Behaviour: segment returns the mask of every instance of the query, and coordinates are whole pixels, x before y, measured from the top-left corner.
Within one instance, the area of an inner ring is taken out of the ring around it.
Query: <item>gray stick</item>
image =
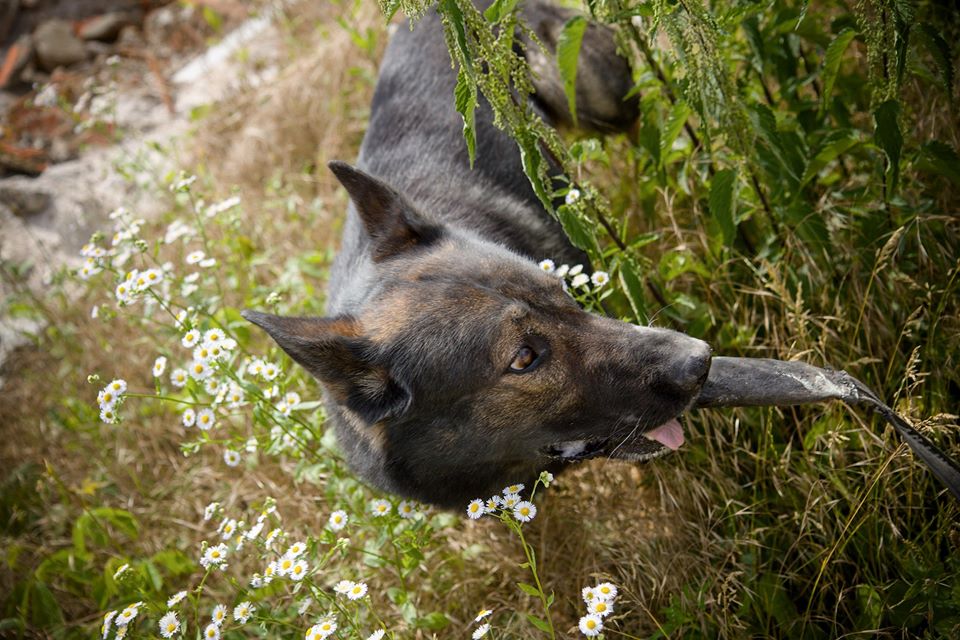
[[[915,454],[925,462],[936,477],[960,500],[960,466],[877,397],[868,387],[845,372],[818,368],[801,362],[789,362],[770,359],[714,357],[707,380],[695,404],[697,408],[748,406],[790,406],[838,399],[850,406],[868,406],[883,416],[897,431],[913,450]]]

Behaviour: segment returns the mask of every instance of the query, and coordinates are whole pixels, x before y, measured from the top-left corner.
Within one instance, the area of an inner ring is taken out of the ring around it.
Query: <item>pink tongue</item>
[[[683,430],[678,420],[674,418],[657,428],[643,433],[644,436],[660,443],[672,450],[678,449],[684,442]]]

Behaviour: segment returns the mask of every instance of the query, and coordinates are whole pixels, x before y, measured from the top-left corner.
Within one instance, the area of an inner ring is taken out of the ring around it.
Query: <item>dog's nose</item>
[[[678,358],[671,379],[672,384],[679,390],[685,393],[691,393],[697,390],[706,380],[711,365],[711,351],[709,345],[697,339],[697,344],[684,355]]]

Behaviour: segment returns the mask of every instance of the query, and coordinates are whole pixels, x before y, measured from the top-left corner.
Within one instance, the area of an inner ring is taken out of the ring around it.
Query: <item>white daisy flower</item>
[[[572,276],[576,276],[583,272],[583,264],[577,264],[569,269],[568,275],[572,277]]]
[[[265,540],[265,544],[267,549],[271,549],[273,543],[275,539],[283,535],[282,529],[276,528],[269,532]]]
[[[168,599],[167,603],[167,607],[171,608],[180,603],[187,595],[187,591],[179,591]]]
[[[124,563],[116,570],[113,576],[114,580],[118,580],[124,573],[130,569],[129,563]]]
[[[577,288],[582,287],[590,282],[590,278],[585,274],[581,273],[573,277],[570,283],[570,287]]]
[[[284,401],[282,401],[277,404],[275,408],[281,414],[288,417],[291,413],[291,407]]]
[[[382,517],[390,514],[391,506],[387,500],[378,499],[371,502],[370,509],[371,513],[376,517]]]
[[[210,378],[205,381],[204,386],[204,390],[209,394],[215,396],[219,394],[222,390],[222,382],[214,378]]]
[[[110,390],[119,395],[122,395],[127,389],[127,384],[125,380],[121,379],[115,379],[109,383],[106,388]]]
[[[138,612],[138,607],[135,605],[130,605],[121,611],[116,617],[115,621],[118,626],[126,626],[135,618]]]
[[[216,514],[219,509],[220,505],[218,502],[210,502],[205,508],[203,517],[204,521],[208,521]]]
[[[104,616],[101,628],[101,633],[102,637],[105,640],[110,631],[112,622],[117,613],[116,609],[111,611],[107,612]]]
[[[235,339],[227,337],[223,341],[222,348],[227,351],[231,351],[239,345]]]
[[[287,555],[294,558],[300,555],[304,552],[306,548],[306,543],[299,541],[291,545],[286,552],[286,556]]]
[[[520,496],[517,494],[512,493],[504,495],[502,500],[501,507],[505,510],[512,510],[520,501]]]
[[[479,499],[474,499],[467,505],[466,512],[469,518],[474,520],[478,519],[486,513],[486,511],[483,500]]]
[[[553,273],[556,268],[554,261],[550,259],[545,259],[538,263],[540,269],[547,273]]]
[[[397,510],[401,518],[410,519],[416,516],[417,512],[415,502],[404,500],[399,503]]]
[[[170,638],[180,629],[180,623],[175,612],[169,610],[159,621],[159,626],[160,634],[165,638]]]
[[[605,617],[613,612],[613,602],[605,599],[596,599],[588,605],[588,613],[596,615],[600,617]]]
[[[306,576],[309,568],[308,563],[302,559],[298,559],[290,568],[288,574],[290,578],[295,581],[299,581]]]
[[[152,268],[141,274],[141,276],[145,281],[144,287],[150,287],[163,281],[163,273],[160,269]]]
[[[287,392],[284,397],[284,402],[291,407],[293,407],[301,402],[301,396],[296,392]]]
[[[226,519],[221,524],[218,530],[221,534],[223,540],[228,541],[238,528],[238,523],[236,519]]]
[[[478,640],[488,633],[490,629],[490,623],[484,623],[475,629],[472,635],[473,640]]]
[[[197,264],[201,267],[206,268],[212,267],[216,265],[216,259],[211,257],[202,260]]]
[[[330,516],[328,522],[328,527],[333,531],[340,531],[346,526],[348,519],[347,513],[341,510],[336,510]]]
[[[334,585],[333,590],[334,592],[342,595],[346,595],[351,589],[354,585],[354,582],[347,580],[341,580]]]
[[[190,428],[195,424],[196,418],[196,414],[195,410],[191,408],[188,408],[183,411],[181,420],[184,427]]]
[[[226,618],[227,614],[227,609],[225,605],[221,604],[217,604],[213,609],[211,613],[211,619],[213,623],[217,625],[221,625]]]
[[[569,265],[564,264],[556,269],[555,274],[558,278],[564,278],[568,273],[570,269]]]
[[[599,635],[603,629],[602,619],[598,616],[593,614],[589,614],[580,618],[579,625],[578,625],[581,632],[586,636],[591,637]]]
[[[264,520],[259,520],[245,535],[246,539],[253,540],[257,538],[262,530],[265,524]]]
[[[158,377],[162,376],[166,369],[167,362],[167,358],[163,356],[157,357],[153,366],[153,373],[154,377]]]
[[[251,588],[256,589],[262,587],[264,583],[263,578],[259,573],[254,573],[251,578],[249,583]]]
[[[225,397],[228,408],[238,408],[244,402],[245,396],[242,388],[236,385],[231,385]]]
[[[117,422],[118,418],[113,408],[109,407],[104,407],[100,412],[100,417],[101,421],[108,424],[112,424]]]
[[[385,635],[385,629],[378,629],[368,636],[367,640],[382,640]]]
[[[195,347],[192,353],[194,361],[206,363],[210,362],[213,358],[213,354],[211,348],[204,344]]]
[[[205,257],[205,253],[200,250],[190,252],[186,257],[185,260],[187,264],[197,264],[202,261]]]
[[[241,456],[238,452],[233,450],[228,449],[224,451],[223,456],[225,464],[229,467],[234,467],[238,466],[241,460]]]
[[[570,188],[565,196],[565,202],[568,206],[572,205],[578,201],[581,196],[581,192],[575,188]]]
[[[594,590],[597,597],[608,600],[612,600],[616,598],[618,594],[618,590],[616,586],[608,582],[603,582],[596,586]]]
[[[177,368],[171,372],[170,377],[171,383],[174,387],[181,388],[185,386],[187,382],[188,376],[187,372],[183,369]]]
[[[362,598],[366,595],[368,588],[366,584],[362,582],[355,582],[346,594],[349,600],[358,600]]]
[[[196,380],[205,380],[213,375],[213,367],[201,360],[195,360],[190,363],[190,367],[187,371],[190,373],[190,377]]]
[[[247,367],[247,372],[252,375],[258,376],[261,375],[264,367],[264,362],[259,359],[254,359]]]
[[[486,514],[490,514],[494,513],[502,506],[503,500],[499,495],[493,496],[484,503],[484,510]]]
[[[220,636],[220,627],[215,623],[211,623],[204,629],[203,636],[204,640],[219,640]]]
[[[199,342],[201,335],[198,329],[191,329],[184,334],[181,340],[181,343],[183,347],[191,349],[195,347]]]
[[[262,375],[265,379],[269,381],[274,380],[278,376],[280,372],[280,368],[276,364],[272,363],[265,363],[263,366]]]
[[[115,393],[108,388],[103,388],[98,394],[97,399],[98,403],[101,408],[113,408],[119,399],[119,395]]]
[[[581,592],[582,598],[587,605],[589,605],[597,599],[597,594],[594,588],[590,587],[584,587]]]
[[[284,576],[288,575],[291,571],[296,563],[295,559],[287,556],[283,556],[277,561],[276,570],[277,575]]]
[[[200,429],[206,431],[213,427],[215,423],[215,413],[210,409],[202,409],[197,413],[196,420],[196,426]]]
[[[528,501],[521,501],[514,506],[513,511],[513,515],[518,521],[523,523],[531,521],[537,515],[537,509],[535,505]]]
[[[603,271],[595,271],[591,276],[591,281],[594,287],[598,289],[604,286],[608,283],[610,278],[608,273]]]
[[[222,345],[226,337],[225,333],[220,328],[214,328],[205,332],[203,336],[203,343],[210,345]]]
[[[269,563],[264,570],[263,579],[264,584],[269,584],[277,572],[276,561],[272,561],[274,562]]]
[[[236,606],[233,611],[233,616],[234,620],[241,623],[241,624],[246,623],[253,614],[255,610],[248,601],[244,601]]]
[[[221,543],[207,548],[200,562],[200,563],[204,568],[208,568],[211,566],[218,566],[225,562],[228,552],[226,545]]]
[[[517,484],[509,485],[502,490],[502,492],[505,496],[511,494],[518,494],[525,488],[524,484],[519,483]]]
[[[330,618],[324,618],[319,622],[308,630],[305,636],[306,640],[322,640],[333,634],[337,629],[337,625],[334,619]]]

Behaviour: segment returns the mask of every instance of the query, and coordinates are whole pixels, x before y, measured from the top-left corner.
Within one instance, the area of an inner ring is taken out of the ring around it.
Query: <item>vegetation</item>
[[[216,604],[228,606],[222,636],[300,637],[330,617],[343,637],[364,638],[380,627],[394,638],[462,637],[489,623],[488,638],[571,637],[586,609],[580,590],[607,581],[620,587],[613,613],[603,619],[605,637],[956,637],[960,632],[959,506],[881,422],[838,406],[701,412],[689,417],[683,452],[643,468],[595,460],[537,493],[535,518],[526,523],[509,508],[476,521],[379,496],[350,476],[324,428],[317,387],[237,315],[243,307],[321,314],[322,288],[345,198],[323,169],[325,160],[355,156],[384,35],[384,17],[362,3],[308,9],[303,2],[287,16],[289,66],[273,86],[207,112],[188,174],[159,173],[133,159],[121,170],[148,177],[169,210],[160,221],[118,212],[111,233],[90,243],[88,273],[64,274],[43,300],[22,289],[6,307],[46,320],[46,331],[6,366],[0,421],[8,427],[0,515],[4,548],[2,634],[89,638],[105,614],[142,601],[125,630],[153,636],[168,609],[177,612],[177,635],[203,634]],[[621,47],[633,63],[642,116],[631,135],[599,139],[551,129],[514,96],[531,88],[525,64],[513,51],[518,2],[499,0],[483,13],[464,0],[443,0],[440,4],[460,81],[451,101],[464,116],[466,146],[477,96],[485,96],[524,154],[524,166],[539,195],[610,282],[580,302],[627,320],[677,328],[707,340],[719,354],[793,358],[852,371],[953,456],[959,456],[960,248],[960,130],[954,74],[959,18],[933,3],[863,2],[586,2],[584,12],[615,27]],[[224,357],[180,387],[169,374],[194,361],[192,331],[235,341]],[[265,567],[301,540],[304,577],[265,580]],[[574,73],[582,22],[573,19],[561,40],[561,71],[568,81]],[[126,381],[115,424],[96,395],[115,377]],[[387,0],[382,12],[421,15],[429,2]],[[272,146],[258,149],[237,123],[261,122]],[[133,281],[154,269],[159,282],[117,293],[133,269]],[[357,600],[334,589],[343,580],[365,583]],[[561,163],[565,179],[547,176],[547,154]],[[4,264],[4,278],[16,285],[22,266]],[[213,428],[196,426],[202,411],[212,409]],[[229,567],[209,554],[223,542]],[[275,527],[287,535],[283,543],[265,539]],[[345,529],[330,517],[338,510],[348,516]],[[250,616],[232,614],[248,602]]]

